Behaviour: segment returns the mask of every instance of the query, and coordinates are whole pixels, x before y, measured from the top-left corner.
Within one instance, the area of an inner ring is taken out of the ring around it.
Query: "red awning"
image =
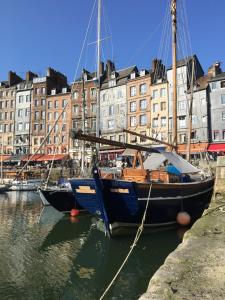
[[[208,148],[208,151],[213,152],[225,152],[225,143],[219,143],[217,144],[210,144]]]
[[[64,159],[69,158],[68,154],[54,154],[56,155],[52,154],[36,154],[32,156],[32,155],[27,156],[22,159],[23,161],[27,161],[31,158],[30,162],[31,161],[39,162],[44,161],[53,161],[51,160],[55,161]]]
[[[0,155],[0,162],[2,160],[3,161],[7,160],[12,156],[10,155],[6,155],[2,154],[4,155]]]

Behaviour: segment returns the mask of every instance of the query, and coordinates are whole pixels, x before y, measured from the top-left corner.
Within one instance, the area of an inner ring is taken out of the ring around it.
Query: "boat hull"
[[[42,201],[43,205],[50,205],[60,212],[69,212],[70,210],[74,208],[81,209],[81,207],[75,200],[72,190],[68,189],[43,189],[41,187],[38,191]]]
[[[98,179],[102,182],[102,200],[97,191],[98,187],[96,183],[95,179],[73,179],[71,184],[74,194],[78,203],[90,212],[104,221],[106,214],[110,228],[115,227],[115,223],[119,226],[130,226],[137,225],[141,223],[148,199],[149,197],[149,206],[146,214],[145,225],[156,227],[176,223],[177,214],[182,211],[186,211],[190,216],[192,222],[201,216],[204,210],[208,205],[212,195],[214,179],[211,179],[199,182],[183,183],[137,183],[119,180]]]

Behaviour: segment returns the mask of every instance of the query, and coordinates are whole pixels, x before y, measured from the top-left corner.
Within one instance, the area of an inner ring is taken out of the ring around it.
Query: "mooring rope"
[[[139,227],[138,227],[136,235],[132,245],[131,244],[130,250],[127,255],[122,264],[120,267],[112,280],[102,295],[99,299],[100,300],[102,300],[105,296],[113,284],[124,266],[132,252],[138,241],[144,228],[144,224],[148,207],[149,205],[151,192],[152,186],[152,181],[150,184],[148,196],[146,205],[144,213],[142,219],[142,221]]]

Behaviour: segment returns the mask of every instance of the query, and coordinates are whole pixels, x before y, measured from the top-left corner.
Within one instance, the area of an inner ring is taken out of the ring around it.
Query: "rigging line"
[[[136,235],[128,253],[121,266],[118,270],[114,277],[104,292],[99,299],[100,300],[102,300],[105,296],[111,287],[114,283],[122,269],[130,256],[135,246],[136,246],[139,239],[142,233],[144,228],[144,224],[150,200],[150,198],[152,187],[152,181],[150,184],[148,196],[144,213],[142,219],[141,223],[137,230]]]
[[[102,6],[103,16],[104,26],[105,28],[106,36],[109,36],[110,37],[111,51],[111,59],[113,62],[113,45],[112,36],[112,32],[110,28],[110,24],[108,19],[106,7],[104,3],[104,1]],[[108,29],[107,27],[108,24]]]
[[[182,0],[183,5],[184,17],[185,22],[186,26],[187,34],[190,47],[191,52],[192,54],[192,47],[190,35],[189,24],[188,20],[187,11],[186,5],[184,0]]]
[[[166,9],[165,14],[163,27],[162,34],[159,47],[158,53],[158,57],[163,57],[163,47],[164,43],[163,43],[166,37],[166,34],[169,22],[169,6],[167,6]],[[153,82],[155,82],[159,74],[158,75],[159,69],[159,60],[157,60],[156,69],[154,75]]]
[[[135,54],[133,54],[133,55],[128,62],[128,65],[132,64],[133,59],[143,50],[146,45],[151,39],[153,36],[157,31],[163,22],[164,21],[164,17],[155,28],[150,34],[140,47],[138,48]]]

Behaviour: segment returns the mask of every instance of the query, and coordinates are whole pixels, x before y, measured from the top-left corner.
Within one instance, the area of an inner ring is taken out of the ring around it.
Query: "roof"
[[[207,81],[211,82],[225,79],[225,72],[223,72],[219,74],[214,77],[209,78],[209,80]]]
[[[199,62],[198,57],[194,54],[195,55],[189,56],[188,57],[178,60],[177,61],[177,67],[180,67],[185,66],[192,61],[193,58],[196,62]],[[172,66],[170,66],[167,70],[173,69],[172,68]]]
[[[70,157],[66,154],[37,154],[33,155],[28,155],[23,158],[22,161],[29,161],[27,160],[39,162],[44,161],[54,161],[61,160],[69,158]]]
[[[208,75],[204,75],[204,76],[198,78],[196,81],[194,88],[194,92],[201,91],[201,90],[205,90],[208,86],[209,77]],[[191,91],[190,87],[189,87],[187,92],[190,93]]]

